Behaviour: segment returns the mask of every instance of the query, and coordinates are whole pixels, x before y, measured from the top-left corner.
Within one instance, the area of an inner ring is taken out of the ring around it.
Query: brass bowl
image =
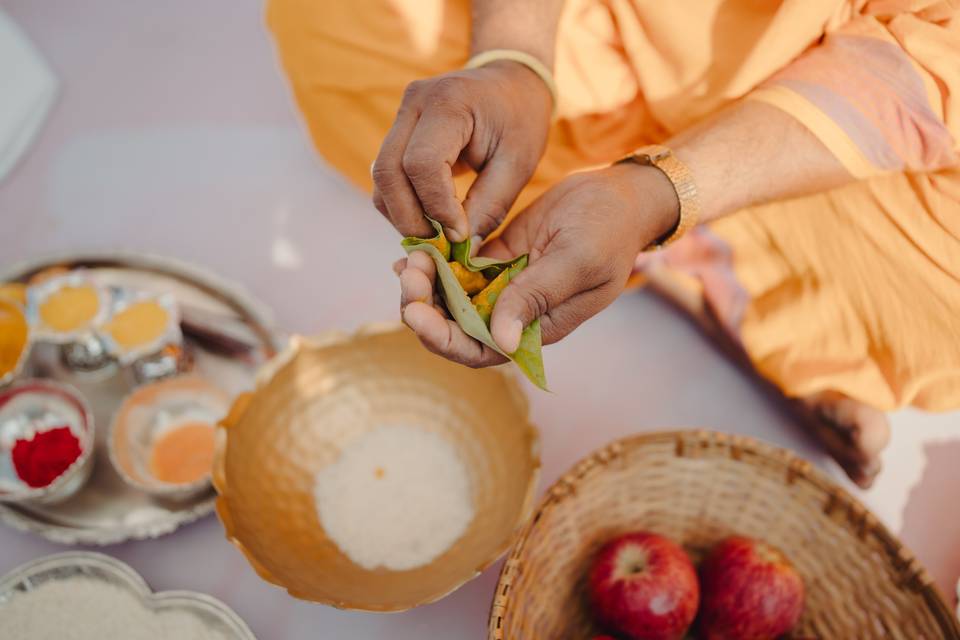
[[[530,510],[539,470],[539,441],[536,429],[528,420],[528,402],[512,375],[499,369],[474,370],[451,363],[426,351],[408,330],[393,325],[368,328],[353,336],[335,334],[312,340],[295,338],[288,350],[263,367],[255,391],[237,398],[229,415],[220,425],[212,478],[218,492],[217,511],[230,538],[264,579],[285,588],[295,597],[348,609],[385,612],[400,611],[440,599],[480,573],[507,550]],[[335,461],[346,444],[377,426],[412,423],[449,440],[467,467],[473,496],[474,516],[465,533],[447,550],[427,565],[410,570],[366,569],[354,563],[327,537],[316,512],[313,489],[317,472]]]

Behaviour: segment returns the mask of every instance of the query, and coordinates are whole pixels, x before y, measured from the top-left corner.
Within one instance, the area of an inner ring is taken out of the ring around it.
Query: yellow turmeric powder
[[[141,300],[132,304],[115,314],[105,328],[106,332],[110,335],[121,349],[128,350],[148,344],[160,337],[167,328],[170,317],[166,309],[154,300]]]
[[[29,328],[27,320],[23,312],[19,306],[10,301],[0,298],[0,377],[3,377],[15,369],[28,345]]]
[[[99,310],[100,302],[97,292],[92,285],[82,285],[80,286],[65,286],[51,293],[39,306],[39,318],[46,327],[64,333],[84,328],[95,318]]]

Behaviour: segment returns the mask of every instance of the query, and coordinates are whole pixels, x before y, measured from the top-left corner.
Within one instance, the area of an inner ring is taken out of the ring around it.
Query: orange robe
[[[518,200],[516,211],[572,171],[609,162],[642,145],[659,142],[738,99],[759,100],[784,110],[812,131],[859,181],[841,189],[746,209],[699,230],[655,259],[692,275],[713,310],[743,346],[758,370],[792,397],[833,389],[881,409],[912,405],[932,410],[960,408],[960,117],[960,3],[956,0],[702,0],[697,3],[630,0],[567,0],[559,31],[556,70],[560,99],[547,150],[535,176]],[[369,170],[408,82],[462,66],[469,53],[469,3],[465,0],[270,0],[268,16],[283,64],[319,152],[360,188],[371,189]],[[457,188],[464,194],[470,177],[460,177]]]

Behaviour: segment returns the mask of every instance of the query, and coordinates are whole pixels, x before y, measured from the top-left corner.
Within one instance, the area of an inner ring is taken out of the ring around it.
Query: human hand
[[[552,97],[544,82],[531,70],[516,62],[500,61],[475,69],[457,71],[412,83],[408,86],[393,126],[384,141],[372,169],[374,184],[373,200],[376,207],[404,236],[428,237],[434,233],[424,216],[428,216],[442,224],[449,239],[458,242],[472,236],[484,237],[499,226],[522,188],[529,181],[544,150],[552,111]],[[453,179],[455,167],[464,164],[479,172],[462,205],[456,196]]]
[[[529,266],[511,281],[497,299],[491,320],[491,333],[498,346],[508,354],[518,349],[522,328],[540,317],[544,344],[556,342],[611,303],[623,289],[639,252],[666,234],[676,225],[680,207],[672,184],[658,169],[627,163],[596,171],[571,175],[543,195],[513,220],[499,237],[483,246],[479,254],[504,259],[527,253],[530,257]],[[429,350],[468,366],[487,366],[505,361],[502,355],[466,335],[453,320],[446,317],[441,306],[434,303],[435,264],[424,252],[415,252],[398,264],[402,289],[401,302],[403,319]]]

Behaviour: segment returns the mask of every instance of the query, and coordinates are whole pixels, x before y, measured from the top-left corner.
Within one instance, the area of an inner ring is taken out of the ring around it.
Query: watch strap
[[[667,176],[673,186],[679,201],[679,218],[677,224],[666,234],[647,247],[645,251],[660,249],[666,247],[682,237],[698,223],[701,207],[696,184],[688,167],[667,147],[660,145],[651,145],[640,148],[619,162],[635,162],[639,164],[656,167]]]

